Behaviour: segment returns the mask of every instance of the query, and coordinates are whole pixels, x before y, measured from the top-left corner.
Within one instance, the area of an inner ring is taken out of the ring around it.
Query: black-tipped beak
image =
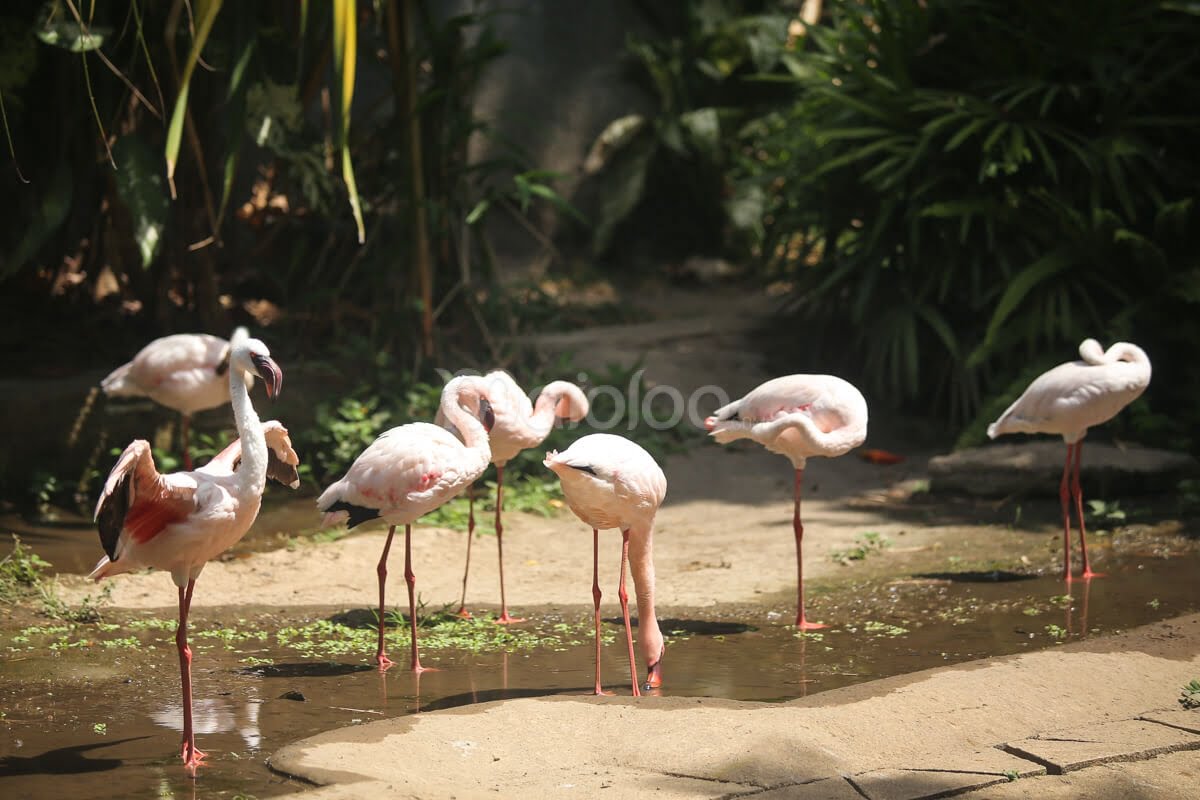
[[[495,422],[495,415],[491,404],[486,398],[480,397],[479,419],[488,433],[492,432]]]
[[[658,660],[654,664],[649,666],[646,680],[642,690],[648,692],[660,689],[662,684],[662,673],[661,668],[663,655],[665,655],[665,647]]]
[[[281,369],[270,357],[257,354],[251,354],[251,358],[254,364],[256,373],[263,381],[269,398],[274,399],[281,390],[283,378]]]

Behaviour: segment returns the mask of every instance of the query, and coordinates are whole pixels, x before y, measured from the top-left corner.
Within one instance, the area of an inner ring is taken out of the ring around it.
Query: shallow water
[[[593,682],[588,610],[574,608],[565,615],[570,630],[558,645],[517,652],[472,652],[459,648],[423,650],[422,661],[439,669],[416,677],[399,665],[383,676],[369,664],[370,646],[336,656],[309,657],[275,633],[300,618],[343,620],[369,629],[370,619],[363,611],[347,615],[332,609],[300,609],[280,620],[275,610],[240,607],[194,611],[192,635],[198,745],[211,755],[194,782],[178,762],[180,712],[177,659],[170,625],[144,628],[145,615],[131,614],[109,631],[86,625],[63,631],[0,631],[0,711],[0,795],[6,798],[60,796],[113,797],[271,796],[303,787],[269,771],[264,758],[286,743],[335,727],[490,700],[559,693],[587,694]],[[1103,564],[1108,577],[1069,586],[1054,578],[1006,573],[949,572],[810,591],[810,615],[836,625],[799,638],[790,626],[789,596],[759,606],[669,610],[661,624],[669,639],[662,694],[780,702],[871,679],[988,656],[1021,652],[1124,629],[1200,609],[1196,579],[1200,555],[1158,547],[1129,556],[1111,555]],[[625,696],[631,692],[619,620],[608,619],[602,669],[605,687]],[[550,636],[564,624],[563,611],[524,609],[530,620],[519,627]],[[217,624],[230,628],[263,634],[219,637]],[[396,646],[391,655],[402,663],[405,646]]]

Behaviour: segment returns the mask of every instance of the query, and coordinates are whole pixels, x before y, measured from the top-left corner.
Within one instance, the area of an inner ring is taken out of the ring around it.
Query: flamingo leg
[[[385,589],[387,573],[387,560],[396,527],[391,525],[388,534],[377,568],[379,596],[378,629],[378,642],[376,658],[376,662],[382,672],[394,664],[386,655],[385,648]]]
[[[601,626],[600,607],[602,594],[598,579],[598,530],[593,527],[593,579],[592,594],[594,603],[595,683],[594,695],[604,695],[601,684],[601,634],[600,630]]]
[[[196,749],[193,724],[191,672],[192,652],[187,643],[187,624],[195,580],[191,579],[187,584],[186,589],[182,586],[178,588],[179,602],[179,621],[177,629],[176,640],[179,654],[182,690],[184,725],[181,749],[181,758],[190,770],[194,771],[206,754]]]
[[[1063,515],[1064,537],[1064,562],[1063,575],[1065,582],[1072,582],[1070,550],[1070,520],[1069,516],[1070,502],[1070,481],[1072,458],[1076,445],[1068,443],[1066,459],[1060,487],[1060,501]]]
[[[502,507],[502,495],[504,466],[497,464],[497,487],[495,517],[495,531],[497,539],[499,566],[500,588],[502,609],[501,616],[495,620],[497,624],[509,624],[523,622],[523,618],[511,617],[508,613],[506,602],[503,563],[503,547],[502,542],[503,528],[501,519]]]
[[[410,619],[411,651],[411,668],[414,673],[420,673],[427,670],[419,662],[417,623],[415,601],[415,577],[411,565],[411,525],[406,525],[405,536],[405,577],[408,588]]]
[[[1073,476],[1071,488],[1074,496],[1079,527],[1079,535],[1081,550],[1083,571],[1081,577],[1088,580],[1095,577],[1102,577],[1101,573],[1093,572],[1090,568],[1086,545],[1086,534],[1082,501],[1082,495],[1080,479],[1082,441],[1075,444]]]
[[[633,691],[633,696],[637,697],[642,695],[638,683],[638,676],[631,627],[626,586],[626,578],[630,531],[626,529],[621,532],[623,537],[620,578],[618,593],[621,606],[627,642]]]
[[[472,615],[465,607],[465,599],[469,569],[472,543],[475,527],[473,483],[467,487],[467,495],[469,506],[466,561],[462,583],[462,593],[460,601],[460,607],[456,613],[460,618],[469,619]]]
[[[181,414],[181,438],[183,462],[185,470],[191,471],[193,468],[190,451],[189,440],[189,436],[191,419],[189,414]]]
[[[801,504],[803,469],[801,468],[795,471],[794,496],[794,509],[793,524],[796,549],[798,583],[798,608],[795,626],[802,631],[828,628],[825,624],[809,622],[806,617],[803,581],[802,554],[803,526],[801,518]]]

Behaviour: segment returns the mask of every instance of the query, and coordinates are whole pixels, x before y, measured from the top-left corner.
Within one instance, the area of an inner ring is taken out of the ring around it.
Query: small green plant
[[[908,629],[898,626],[878,621],[867,621],[863,627],[864,631],[875,633],[882,633],[889,636],[895,637],[909,633]]]
[[[855,541],[854,546],[844,550],[836,550],[831,552],[830,557],[834,562],[844,565],[848,565],[852,562],[865,560],[869,555],[881,552],[892,544],[890,540],[876,532],[864,532]]]
[[[106,723],[102,722],[98,722],[93,724],[92,728],[94,732],[98,735],[103,736],[107,734],[107,727]]]
[[[1161,602],[1156,598],[1155,598],[1150,601],[1146,605],[1155,610],[1156,610],[1161,606]]]
[[[1065,628],[1054,624],[1045,626],[1045,630],[1048,636],[1060,641],[1066,638],[1067,632]]]
[[[30,493],[38,514],[44,517],[51,514],[51,508],[55,500],[61,491],[62,487],[58,477],[48,472],[39,470],[34,473],[30,486]]]
[[[1015,782],[1020,777],[1018,772],[1014,770],[1006,770],[1003,774],[1008,782]]]
[[[794,638],[810,641],[820,642],[824,640],[824,634],[817,631],[798,631],[793,634]]]
[[[1184,710],[1188,710],[1200,708],[1200,680],[1193,679],[1186,685],[1182,688],[1181,695],[1178,701]]]
[[[11,602],[36,594],[41,581],[42,572],[52,565],[22,544],[18,535],[12,534],[13,550],[0,561],[0,600]]]

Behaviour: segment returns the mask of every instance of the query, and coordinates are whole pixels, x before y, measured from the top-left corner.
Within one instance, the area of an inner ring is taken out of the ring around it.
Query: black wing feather
[[[116,561],[115,549],[130,505],[130,482],[132,478],[132,471],[122,477],[112,493],[99,509],[96,520],[102,546],[111,561]]]

